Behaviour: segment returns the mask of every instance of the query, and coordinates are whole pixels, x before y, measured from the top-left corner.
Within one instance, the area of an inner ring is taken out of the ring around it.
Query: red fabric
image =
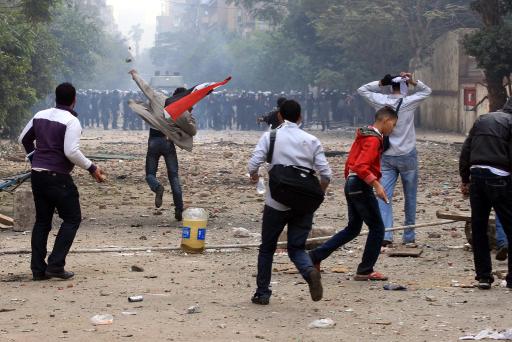
[[[357,174],[357,176],[368,184],[370,184],[375,180],[379,180],[381,177],[381,167],[380,162],[382,150],[382,138],[373,134],[364,134],[361,129],[358,129],[355,140],[351,148],[345,167],[345,179],[349,176],[350,171]]]
[[[201,100],[205,97],[212,91],[217,88],[226,84],[232,79],[229,77],[221,82],[215,83],[207,87],[194,91],[178,100],[165,107],[165,112],[175,121],[186,111],[192,107]]]

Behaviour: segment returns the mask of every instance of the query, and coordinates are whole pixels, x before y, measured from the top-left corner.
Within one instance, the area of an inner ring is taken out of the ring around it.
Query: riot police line
[[[304,123],[306,127],[326,130],[340,127],[340,125],[353,125],[370,120],[372,115],[371,108],[364,103],[362,98],[356,92],[350,93],[337,90],[321,90],[315,93],[297,91],[273,93],[269,91],[229,91],[223,90],[211,94],[194,108],[193,114],[195,118],[199,129],[208,130],[262,130],[268,127],[262,122],[261,118],[270,112],[276,109],[278,98],[283,97],[296,100],[303,105],[304,116]],[[89,89],[77,91],[77,101],[75,109],[83,128],[137,130],[144,130],[149,128],[145,122],[128,107],[128,100],[144,101],[144,97],[140,91],[106,90],[97,90]],[[52,96],[40,102],[32,109],[36,111],[51,106]],[[166,94],[166,90],[159,90]]]

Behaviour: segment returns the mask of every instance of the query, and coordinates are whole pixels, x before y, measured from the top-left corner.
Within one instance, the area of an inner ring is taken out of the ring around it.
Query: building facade
[[[467,55],[463,46],[463,39],[472,29],[458,29],[445,34],[435,41],[432,47],[433,53],[427,60],[421,61],[424,66],[416,71],[416,78],[420,79],[430,86],[433,91],[431,97],[422,104],[417,119],[419,126],[424,128],[457,132],[462,133],[468,133],[477,117],[489,111],[484,73],[478,67],[475,59]]]
[[[266,22],[256,19],[249,10],[245,9],[243,6],[232,3],[228,4],[225,0],[162,0],[162,15],[157,17],[156,42],[157,47],[164,35],[169,32],[177,32],[181,30],[191,30],[200,33],[217,30],[238,34],[244,36],[252,32],[257,31],[270,30],[271,26]]]

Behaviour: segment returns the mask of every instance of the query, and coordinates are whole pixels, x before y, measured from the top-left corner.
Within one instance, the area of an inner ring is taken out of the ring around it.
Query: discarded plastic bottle
[[[262,195],[266,193],[266,188],[264,178],[260,176],[260,177],[257,184],[256,190],[258,194]]]
[[[189,208],[183,212],[183,221],[182,232],[181,249],[190,253],[202,253],[205,248],[206,230],[207,228],[208,214],[203,208]]]

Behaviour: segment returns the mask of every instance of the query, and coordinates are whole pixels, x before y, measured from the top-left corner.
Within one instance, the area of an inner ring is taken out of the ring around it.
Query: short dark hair
[[[183,87],[179,87],[177,88],[176,88],[173,94],[173,96],[180,94],[184,92],[186,92],[187,89]]]
[[[56,87],[55,93],[56,99],[56,104],[61,105],[67,106],[71,106],[75,100],[76,96],[76,90],[74,86],[70,83],[67,82],[60,84]]]
[[[301,107],[299,103],[297,101],[293,100],[286,100],[281,104],[280,108],[280,112],[283,119],[295,123],[298,121],[301,115]]]
[[[375,121],[380,121],[385,119],[386,118],[394,119],[397,120],[398,118],[398,114],[395,109],[389,106],[385,106],[378,110],[375,115]]]
[[[401,76],[397,75],[398,76],[391,76],[390,74],[386,74],[380,82],[382,86],[391,86],[394,92],[395,91],[399,91],[400,89],[400,83],[393,82],[393,78],[394,79]]]
[[[284,97],[279,97],[277,100],[277,106],[280,107],[287,99]]]

